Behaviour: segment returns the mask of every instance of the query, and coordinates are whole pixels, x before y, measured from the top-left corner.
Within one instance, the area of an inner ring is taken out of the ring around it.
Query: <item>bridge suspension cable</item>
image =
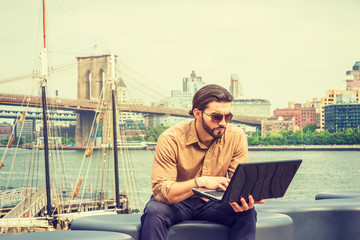
[[[141,93],[142,96],[146,96],[156,100],[158,101],[167,97],[168,90],[166,90],[160,86],[156,83],[150,80],[144,76],[134,70],[121,61],[119,61],[117,65],[118,65],[118,75],[121,76],[126,86],[128,86]],[[131,91],[129,91],[130,96],[131,95]]]

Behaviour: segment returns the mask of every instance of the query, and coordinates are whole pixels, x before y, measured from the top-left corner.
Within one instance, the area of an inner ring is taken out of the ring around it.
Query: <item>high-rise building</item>
[[[346,72],[346,90],[355,90],[360,89],[360,61],[357,61],[354,65],[352,69],[352,70]]]
[[[231,74],[231,79],[230,92],[234,99],[238,99],[243,97],[242,83],[240,81],[237,75],[238,74]]]
[[[269,118],[271,115],[270,109],[271,105],[269,101],[265,99],[252,99],[244,98],[242,84],[237,75],[238,74],[231,74],[230,93],[234,98],[232,102],[232,113],[235,115],[249,116],[253,116],[265,118]]]
[[[328,105],[332,105],[336,104],[338,96],[344,94],[344,95],[349,94],[354,94],[354,101],[359,103],[360,89],[355,90],[351,90],[347,91],[336,89],[331,89],[326,91],[326,96],[322,98],[321,99],[320,104],[321,108],[320,115],[320,128],[324,130],[325,124],[324,111],[324,107]],[[346,96],[342,96],[343,100],[345,97]]]
[[[202,77],[197,77],[194,70],[192,72],[190,76],[191,77],[187,77],[183,78],[183,92],[189,92],[193,94],[194,95],[198,90],[204,86],[205,86],[205,82],[202,81]]]
[[[195,93],[201,88],[207,84],[202,81],[202,77],[197,77],[194,70],[189,77],[183,77],[183,91],[177,90],[171,90],[171,96],[164,98],[161,104],[165,107],[172,108],[188,110],[191,110],[192,106],[192,100]],[[187,117],[178,117],[166,115],[162,115],[160,116],[156,116],[156,119],[152,122],[153,126],[170,126],[176,123],[185,121],[189,119],[190,115]],[[160,104],[156,104],[159,106]]]
[[[356,96],[355,94],[340,94],[337,100],[337,104],[328,105],[324,107],[324,129],[328,130],[329,132],[333,132],[345,130],[350,128],[355,129],[360,129],[360,103],[356,101],[355,102]]]

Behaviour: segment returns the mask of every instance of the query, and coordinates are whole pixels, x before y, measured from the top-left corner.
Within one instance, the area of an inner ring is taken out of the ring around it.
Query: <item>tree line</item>
[[[276,133],[268,133],[266,137],[261,137],[260,131],[258,129],[248,137],[248,143],[250,146],[259,145],[349,145],[360,144],[360,129],[348,129],[343,131],[339,131],[332,133],[326,130],[320,131],[316,131],[316,125],[307,125],[303,130],[291,131],[287,131],[283,130]]]
[[[296,132],[283,130],[276,133],[268,133],[266,137],[261,137],[261,133],[260,129],[253,133],[248,136],[248,143],[250,146],[259,145],[349,145],[360,144],[360,129],[348,129],[343,131],[339,131],[331,133],[326,130],[320,131],[316,131],[317,127],[316,125],[308,125],[301,130],[295,131]],[[130,141],[139,141],[156,142],[161,133],[166,130],[169,126],[161,126],[152,128],[148,131],[144,137],[140,136],[134,136],[127,139]]]
[[[261,137],[261,133],[260,129],[257,129],[256,132],[251,133],[248,137],[248,143],[250,146],[263,145],[333,145],[349,145],[360,144],[360,129],[348,129],[343,131],[339,131],[331,133],[326,130],[320,131],[316,131],[316,125],[309,125],[302,129],[304,130],[292,131],[287,131],[283,130],[276,133],[268,133],[266,137]],[[164,130],[165,131],[169,126],[160,126],[158,127],[151,128],[146,132],[145,136],[136,136],[128,137],[128,141],[136,141],[157,142],[158,138]],[[75,144],[75,138],[67,138],[69,139],[62,138],[62,142],[64,145],[71,144]],[[5,140],[0,141],[0,144],[6,145],[8,143],[8,139],[3,139]],[[20,140],[19,145],[24,143],[22,138]],[[16,144],[18,140],[16,137],[14,141]]]

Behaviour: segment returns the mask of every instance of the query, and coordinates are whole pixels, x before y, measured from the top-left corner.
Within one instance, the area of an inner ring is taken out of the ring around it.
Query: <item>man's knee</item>
[[[168,216],[170,213],[170,209],[168,205],[164,203],[156,201],[157,200],[151,199],[147,204],[144,210],[144,213],[141,218],[141,222],[143,223],[146,221],[151,224],[155,224],[160,221],[163,222],[167,223]]]
[[[165,204],[166,203],[159,202],[153,199],[151,199],[147,204],[144,210],[144,213],[148,215],[155,216],[161,215],[165,215],[169,214],[170,209],[169,205]]]

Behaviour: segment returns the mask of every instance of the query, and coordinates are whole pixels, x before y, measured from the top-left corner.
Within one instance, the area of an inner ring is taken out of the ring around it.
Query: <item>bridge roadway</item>
[[[71,110],[76,112],[89,111],[95,112],[98,106],[98,101],[94,100],[80,100],[76,99],[54,98],[47,98],[47,103],[50,109],[52,108],[60,110]],[[134,112],[148,114],[165,115],[169,115],[181,117],[189,117],[188,111],[181,109],[169,108],[157,106],[148,106],[137,104],[118,104],[117,108],[119,111],[128,112]],[[0,93],[0,105],[26,106],[37,107],[41,107],[41,96],[28,96],[23,95],[13,94]],[[260,126],[263,118],[259,117],[245,116],[235,115],[232,121],[237,123],[241,123],[253,126]]]
[[[50,112],[46,115],[48,115],[48,119],[52,120],[69,121],[76,121],[76,113],[70,112]],[[15,110],[0,110],[0,118],[7,118],[14,119],[21,116],[22,112],[23,111]],[[26,118],[27,119],[42,119],[42,113],[39,109],[39,111],[27,111]]]

